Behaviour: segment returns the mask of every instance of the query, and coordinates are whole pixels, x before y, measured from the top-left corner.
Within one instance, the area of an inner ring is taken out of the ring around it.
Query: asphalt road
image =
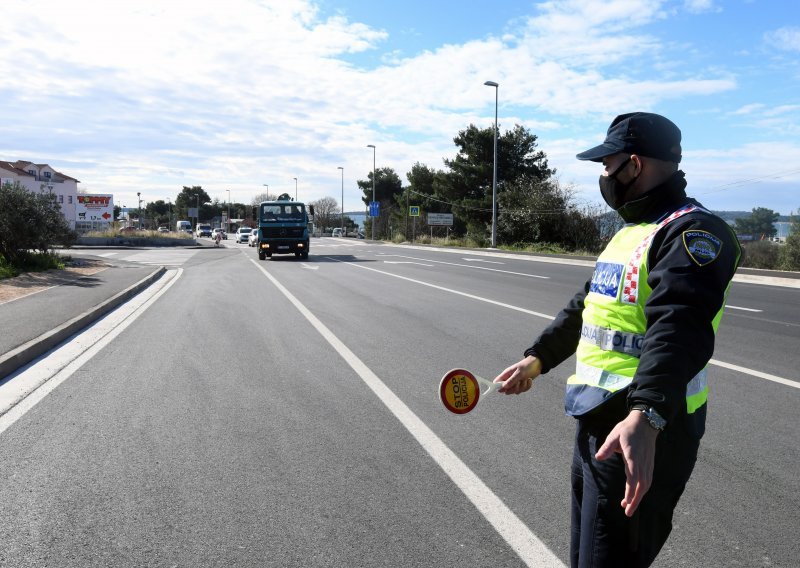
[[[123,330],[78,367],[52,392],[0,432],[0,566],[509,566],[546,565],[552,556],[566,564],[569,538],[569,468],[574,423],[563,414],[563,388],[573,360],[538,380],[530,393],[516,397],[488,395],[470,416],[447,414],[436,397],[439,379],[449,369],[461,366],[489,379],[519,358],[526,347],[591,273],[591,267],[409,249],[346,239],[313,239],[308,262],[284,256],[260,263],[254,249],[232,243],[170,261],[173,277],[162,295],[127,319]],[[798,428],[800,313],[797,289],[733,283],[710,374],[712,389],[708,426],[695,473],[676,512],[674,531],[656,566],[797,566],[800,499]],[[169,251],[147,251],[149,261]]]

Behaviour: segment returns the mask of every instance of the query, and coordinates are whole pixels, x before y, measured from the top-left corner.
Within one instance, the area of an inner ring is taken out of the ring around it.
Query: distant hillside
[[[711,211],[723,219],[730,224],[733,224],[737,218],[745,219],[750,217],[752,215],[752,211]],[[791,217],[787,215],[780,215],[777,220],[780,222],[791,222]]]
[[[711,211],[720,217],[730,224],[734,223],[737,218],[749,218],[753,212],[750,211]]]

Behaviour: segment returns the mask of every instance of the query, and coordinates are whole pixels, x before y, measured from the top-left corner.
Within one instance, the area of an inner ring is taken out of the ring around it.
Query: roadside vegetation
[[[67,259],[54,251],[55,246],[70,247],[78,236],[70,228],[62,214],[55,196],[49,193],[32,193],[18,183],[11,184],[7,183],[0,187],[0,278],[12,277],[27,271],[38,271],[64,267],[64,263]]]
[[[83,234],[80,236],[87,237],[110,238],[125,238],[129,237],[142,238],[177,239],[185,239],[193,237],[187,233],[181,233],[173,231],[167,232],[160,232],[156,230],[150,230],[146,229],[121,232],[117,229],[110,229],[102,231],[91,231]]]
[[[794,271],[800,271],[800,217],[792,217],[792,222],[790,234],[786,239],[785,243],[777,243],[768,239],[775,234],[774,227],[771,223],[764,228],[760,234],[766,238],[742,243],[744,251],[743,267],[777,270]]]

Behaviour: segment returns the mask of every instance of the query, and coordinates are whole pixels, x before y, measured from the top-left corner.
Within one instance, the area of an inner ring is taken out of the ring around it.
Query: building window
[[[58,196],[58,202],[61,204],[63,204],[63,196],[64,195],[60,194]]]
[[[35,176],[36,175],[36,171],[32,169],[27,171],[29,172],[28,173]]]
[[[51,176],[51,172],[47,171],[46,170],[43,174],[45,178],[50,178]]]
[[[69,196],[68,197],[68,204],[72,204],[73,202],[73,196],[71,195]]]

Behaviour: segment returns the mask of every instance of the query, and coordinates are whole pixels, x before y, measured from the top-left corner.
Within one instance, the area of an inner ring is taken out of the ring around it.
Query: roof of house
[[[57,171],[48,164],[33,164],[31,161],[19,160],[13,163],[4,161],[0,161],[0,167],[13,172],[18,175],[22,175],[34,177],[24,169],[31,164],[38,168],[47,167],[53,170],[55,174],[54,181],[59,181],[59,182],[67,180],[75,181],[77,183],[81,183],[77,179]]]

